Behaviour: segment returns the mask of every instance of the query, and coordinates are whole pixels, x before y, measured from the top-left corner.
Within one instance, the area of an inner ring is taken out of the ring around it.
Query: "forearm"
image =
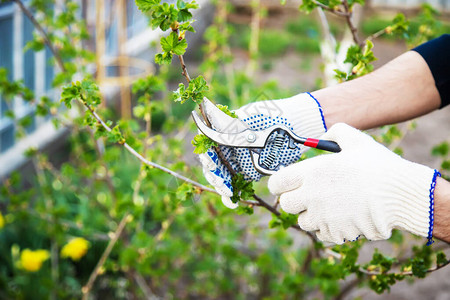
[[[408,120],[428,113],[440,107],[441,100],[431,72],[427,64],[421,55],[413,51],[408,51],[372,73],[345,83],[319,90],[311,93],[321,104],[328,129],[336,123],[343,122],[360,129],[367,129]]]
[[[450,183],[444,179],[438,177],[437,181],[434,196],[435,201],[434,212],[434,223],[433,236],[446,242],[450,243]]]

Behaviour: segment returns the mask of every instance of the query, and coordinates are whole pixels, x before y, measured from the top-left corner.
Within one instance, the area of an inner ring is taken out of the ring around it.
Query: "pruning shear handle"
[[[223,132],[217,131],[207,126],[202,120],[197,112],[193,111],[192,114],[194,121],[201,132],[214,141],[219,144],[231,147],[248,148],[250,152],[253,164],[258,172],[264,175],[272,175],[285,165],[277,164],[279,153],[284,146],[287,138],[289,148],[294,149],[300,144],[309,147],[332,152],[340,152],[341,149],[337,143],[333,141],[301,137],[297,135],[284,125],[274,125],[265,129],[256,131],[249,128],[245,123],[238,119],[230,119],[228,127],[231,132]],[[271,146],[264,160],[261,160],[261,154],[268,144],[270,138],[272,142]]]

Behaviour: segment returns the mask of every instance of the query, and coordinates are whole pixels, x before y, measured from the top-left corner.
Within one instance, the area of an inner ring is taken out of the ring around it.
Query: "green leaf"
[[[279,216],[278,214],[278,216],[274,214],[272,215],[272,219],[269,223],[269,228],[273,228],[281,226],[284,230],[296,224],[298,220],[298,216],[293,214],[289,214],[283,211],[282,210]]]
[[[31,49],[32,50],[36,52],[38,52],[44,49],[45,48],[45,44],[42,38],[34,38],[34,39],[27,42],[24,48],[24,50],[25,52]]]
[[[163,64],[170,64],[172,60],[173,55],[170,53],[160,53],[155,55],[155,63],[162,65]]]
[[[445,160],[441,163],[441,168],[444,170],[448,170],[446,171],[450,170],[450,160]]]
[[[190,25],[195,21],[193,20],[192,20],[188,22],[185,22],[179,25],[179,29],[181,33],[188,31],[195,33],[195,29]]]
[[[235,203],[236,203],[241,200],[245,200],[250,199],[254,195],[254,191],[253,186],[251,181],[248,181],[244,179],[244,175],[239,173],[235,175],[234,175],[232,179],[233,195],[230,199]]]
[[[299,8],[302,11],[306,12],[308,14],[312,12],[317,6],[317,4],[312,0],[303,0],[302,3]]]
[[[35,147],[31,147],[27,148],[24,152],[24,155],[28,158],[30,158],[34,156],[38,153],[38,149]]]
[[[433,147],[431,153],[434,156],[442,156],[444,157],[448,155],[449,153],[449,143],[446,141],[443,142]]]
[[[185,53],[187,46],[187,42],[183,37],[180,41],[177,32],[172,32],[166,37],[162,37],[160,41],[162,49],[165,51],[161,54],[157,54],[155,58],[155,62],[159,64],[170,63],[172,59],[173,54],[179,55],[183,55]]]
[[[238,117],[235,112],[229,110],[228,106],[219,104],[215,105],[222,111],[228,115],[234,118],[238,118]]]
[[[392,266],[393,263],[397,261],[397,259],[386,256],[379,252],[376,248],[372,258],[372,259],[369,264],[370,265],[376,265],[380,267],[382,272],[383,273],[384,273],[390,270]]]
[[[177,42],[177,43],[172,50],[173,54],[179,55],[183,55],[185,52],[188,45],[185,39],[181,39],[183,40]]]
[[[64,87],[63,87],[61,95],[61,101],[62,103],[63,101],[67,108],[71,109],[71,101],[80,97],[80,87],[77,85],[73,83],[72,84],[72,85]]]
[[[166,52],[171,52],[174,48],[178,42],[178,37],[177,33],[173,32],[172,32],[166,37],[162,37],[160,43],[162,47],[162,49]]]
[[[426,265],[423,259],[421,258],[414,258],[412,261],[412,271],[413,275],[420,278],[424,278],[426,276],[428,267]]]
[[[120,129],[119,125],[116,125],[116,126],[112,128],[111,132],[109,132],[108,137],[109,140],[113,142],[120,143],[118,144],[123,144],[125,143],[125,139],[122,134],[120,130]]]
[[[178,11],[173,4],[164,3],[157,5],[151,7],[151,18],[152,16],[151,24],[154,29],[158,27],[164,31],[168,30],[172,25],[176,25],[176,23],[178,16]]]
[[[194,152],[194,153],[199,154],[206,153],[208,149],[209,149],[214,146],[218,146],[217,143],[212,140],[208,137],[202,134],[197,134],[194,138],[191,143],[195,147]]]
[[[202,102],[204,97],[204,93],[209,90],[206,81],[202,76],[198,76],[198,77],[190,81],[187,89],[184,84],[180,83],[178,90],[174,91],[172,97],[175,102],[179,102],[183,103],[188,100],[193,101],[198,104]]]
[[[365,3],[365,1],[363,0],[348,0],[348,4],[351,9],[354,5],[354,4],[359,3],[357,4],[364,5]]]
[[[194,195],[195,189],[193,185],[186,183],[184,183],[178,187],[176,193],[176,197],[178,200],[185,201],[192,199],[193,195]]]
[[[448,261],[444,252],[440,251],[436,253],[436,262],[437,266],[440,266],[444,265],[448,263]]]
[[[191,13],[186,9],[180,9],[178,13],[178,19],[177,17],[178,22],[185,22],[191,19],[192,17],[192,13]]]
[[[158,0],[137,0],[135,1],[137,8],[143,12],[146,12],[150,10],[156,5],[158,5],[160,1]]]
[[[239,215],[245,214],[250,215],[251,215],[255,212],[254,211],[253,207],[245,206],[238,206],[235,210],[235,212]]]

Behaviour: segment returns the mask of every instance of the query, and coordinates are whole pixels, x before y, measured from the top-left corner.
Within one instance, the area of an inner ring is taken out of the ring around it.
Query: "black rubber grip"
[[[337,153],[341,151],[341,149],[340,147],[336,142],[328,140],[319,140],[319,141],[316,147],[318,149],[324,150]]]

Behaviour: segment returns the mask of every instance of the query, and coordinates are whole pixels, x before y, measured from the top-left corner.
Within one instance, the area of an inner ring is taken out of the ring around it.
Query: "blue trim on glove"
[[[427,239],[428,241],[426,245],[429,246],[434,243],[433,238],[432,240],[433,235],[434,219],[434,194],[436,183],[437,177],[441,177],[441,176],[440,172],[435,169],[432,181],[429,192],[430,203],[429,218],[429,226],[428,235]]]
[[[323,111],[321,106],[318,100],[308,92],[305,92],[313,99],[314,99],[317,104],[321,115],[322,121],[324,128],[325,132],[328,131],[327,128],[324,117]]]

